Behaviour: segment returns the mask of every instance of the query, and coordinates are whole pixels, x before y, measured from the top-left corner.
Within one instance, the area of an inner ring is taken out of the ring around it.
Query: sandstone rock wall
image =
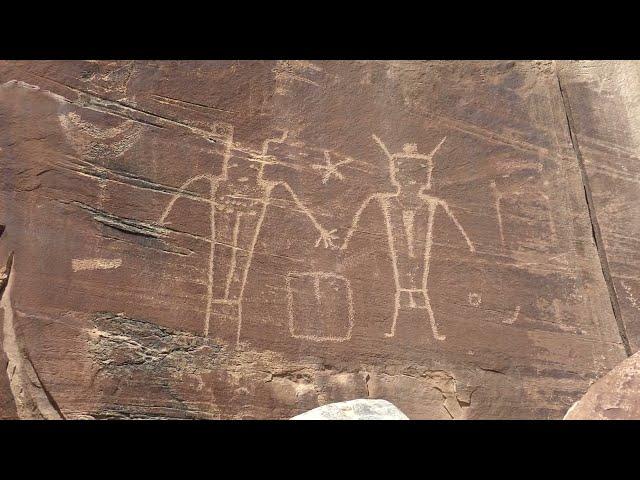
[[[566,420],[638,420],[640,416],[640,354],[636,353],[617,366],[593,384],[582,398],[570,408],[564,418]]]
[[[102,61],[0,62],[0,225],[0,263],[14,255],[6,271],[1,304],[0,417],[13,418],[287,418],[324,404],[361,398],[385,398],[412,418],[560,418],[591,384],[640,346],[640,285],[635,278],[638,178],[635,171],[639,68],[637,63],[537,62],[222,61],[200,62]]]

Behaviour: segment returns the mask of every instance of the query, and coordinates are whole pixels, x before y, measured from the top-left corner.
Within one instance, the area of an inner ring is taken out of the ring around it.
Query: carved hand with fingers
[[[315,246],[318,247],[322,241],[324,248],[329,248],[334,249],[339,248],[333,244],[333,240],[338,238],[334,233],[336,232],[336,228],[329,231],[320,226],[319,232],[320,234],[315,243]]]
[[[320,224],[312,213],[310,209],[305,206],[298,197],[290,186],[284,182],[279,182],[276,184],[285,188],[290,194],[296,204],[305,214],[319,233],[319,236],[315,243],[316,248],[322,242],[325,248],[335,249],[339,247],[333,244],[333,240],[339,238],[334,234],[337,229],[329,230],[326,229]]]

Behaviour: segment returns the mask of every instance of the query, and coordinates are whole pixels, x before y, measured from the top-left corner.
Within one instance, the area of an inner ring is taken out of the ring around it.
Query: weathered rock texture
[[[349,401],[333,403],[321,406],[296,416],[291,420],[408,420],[408,417],[405,415],[391,403],[385,400],[375,399],[358,399]]]
[[[0,416],[14,418],[287,418],[327,403],[362,398],[387,398],[411,418],[560,418],[590,385],[640,346],[637,264],[638,195],[636,97],[639,69],[636,63],[472,62],[239,62],[60,61],[0,63],[0,220],[0,262],[13,255],[2,297]]]
[[[590,387],[585,395],[569,409],[564,418],[568,420],[640,420],[640,353],[637,353],[624,361]]]
[[[559,65],[559,76],[568,108],[568,113],[574,135],[574,146],[585,175],[595,234],[598,241],[604,272],[610,286],[613,308],[627,344],[627,353],[636,352],[640,347],[640,280],[638,273],[640,266],[640,162],[640,62],[571,62]]]

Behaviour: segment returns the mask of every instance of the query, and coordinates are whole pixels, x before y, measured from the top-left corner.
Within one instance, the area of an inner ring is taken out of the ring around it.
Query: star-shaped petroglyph
[[[320,164],[315,164],[311,166],[315,170],[324,170],[322,180],[322,184],[326,184],[333,175],[340,180],[344,180],[344,177],[338,168],[342,165],[345,165],[352,162],[353,159],[347,158],[336,163],[332,163],[329,151],[324,151],[325,163],[324,165]]]

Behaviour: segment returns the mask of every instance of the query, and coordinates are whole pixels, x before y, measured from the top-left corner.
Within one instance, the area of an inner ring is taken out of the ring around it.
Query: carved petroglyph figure
[[[98,196],[98,208],[102,209],[107,197],[108,174],[109,170],[106,166],[108,162],[122,155],[135,145],[140,139],[144,130],[144,126],[133,120],[127,120],[114,127],[101,127],[82,119],[77,113],[69,112],[58,116],[58,120],[69,143],[80,157],[82,162],[90,164],[97,174],[99,187]],[[96,248],[99,240],[97,236],[95,240]]]
[[[322,179],[322,184],[326,184],[331,178],[333,176],[342,181],[344,178],[343,174],[339,171],[339,167],[350,163],[354,160],[349,157],[335,163],[332,162],[330,154],[328,151],[324,151],[325,163],[324,165],[320,164],[313,164],[312,167],[315,171],[316,170],[324,171]]]
[[[86,259],[72,259],[71,263],[73,272],[75,272],[87,270],[91,271],[96,270],[103,270],[114,269],[119,268],[122,264],[122,259],[118,258],[113,259],[103,258],[90,258]]]
[[[101,158],[118,157],[127,151],[139,140],[144,128],[141,124],[132,120],[127,120],[117,127],[103,128],[82,120],[79,115],[73,112],[57,116],[67,138],[78,154],[83,156],[90,160],[95,160]]]
[[[518,318],[518,317],[520,313],[521,307],[519,304],[515,309],[512,316],[508,319],[504,319],[502,323],[509,324],[514,324]]]
[[[494,199],[495,208],[497,216],[499,232],[500,240],[502,246],[505,247],[505,239],[503,225],[502,216],[501,203],[503,198],[503,194],[497,189],[496,182],[492,181],[490,184],[492,192]]]
[[[640,303],[636,297],[634,296],[632,291],[630,287],[622,280],[621,279],[621,284],[625,291],[627,295],[627,298],[634,308],[640,310]]]
[[[323,69],[309,61],[297,60],[279,60],[273,70],[275,77],[276,84],[275,95],[288,95],[291,85],[299,82],[303,84],[311,85],[315,87],[320,87],[320,84],[313,80]]]
[[[331,341],[336,342],[343,342],[351,339],[352,331],[354,324],[354,314],[352,290],[349,281],[343,276],[330,272],[289,272],[286,278],[288,309],[288,318],[289,330],[292,337],[317,342]],[[338,299],[346,302],[346,332],[342,335],[318,335],[299,333],[300,327],[296,325],[296,311],[303,310],[301,315],[306,321],[316,322],[327,308],[322,303],[332,301],[332,295]],[[306,281],[313,283],[314,300],[306,303],[304,298],[299,298],[299,303],[304,303],[304,309],[294,301],[295,293],[299,292],[294,283],[298,282],[302,292],[306,291]]]
[[[503,215],[502,210],[503,206],[503,202],[511,200],[525,196],[530,201],[534,200],[536,193],[525,190],[522,185],[515,184],[508,188],[501,190],[494,179],[490,183],[490,187],[494,201],[494,206],[496,213],[499,237],[501,246],[504,248],[508,247],[505,237],[505,229],[503,221]],[[553,244],[557,239],[557,235],[555,222],[553,216],[553,210],[550,197],[543,192],[538,192],[539,197],[546,206],[545,211],[548,221],[550,238]],[[544,183],[547,184],[546,180]]]
[[[116,93],[122,96],[127,94],[128,85],[134,72],[135,66],[135,61],[117,61],[105,63],[106,62],[88,60],[88,69],[80,76],[80,81],[86,84],[85,88],[89,91],[103,95]]]
[[[274,188],[281,186],[288,192],[297,206],[309,219],[320,234],[316,246],[322,242],[327,248],[334,236],[320,225],[312,213],[300,200],[293,190],[286,182],[265,180],[264,175],[264,166],[278,161],[268,154],[269,143],[283,143],[287,135],[286,131],[281,138],[265,140],[261,152],[252,152],[235,145],[230,134],[227,141],[220,175],[204,174],[193,177],[180,186],[180,192],[173,195],[159,220],[159,224],[166,224],[168,216],[179,197],[194,198],[186,189],[196,182],[207,181],[210,187],[208,199],[199,199],[210,204],[210,245],[207,286],[207,303],[204,324],[204,336],[209,334],[212,315],[235,319],[237,323],[236,341],[239,342],[242,325],[242,307],[245,287],[256,244]],[[213,279],[226,279],[222,283]]]
[[[481,305],[482,301],[481,295],[477,293],[469,293],[468,298],[469,303],[471,306],[478,307]]]
[[[427,317],[434,336],[437,340],[445,340],[445,336],[439,333],[428,295],[428,279],[433,239],[434,220],[437,208],[442,208],[463,236],[471,252],[476,250],[446,201],[427,193],[431,188],[433,164],[433,157],[445,141],[446,137],[427,155],[418,152],[415,144],[405,144],[402,152],[392,154],[376,135],[372,135],[373,140],[378,144],[388,159],[390,179],[397,191],[393,193],[380,193],[369,196],[357,211],[340,249],[346,249],[362,214],[371,201],[377,200],[385,218],[390,254],[392,259],[395,283],[395,300],[394,313],[390,332],[384,334],[392,338],[395,334],[397,321],[400,310],[405,308],[426,310]],[[418,251],[417,241],[424,241],[423,252]]]

